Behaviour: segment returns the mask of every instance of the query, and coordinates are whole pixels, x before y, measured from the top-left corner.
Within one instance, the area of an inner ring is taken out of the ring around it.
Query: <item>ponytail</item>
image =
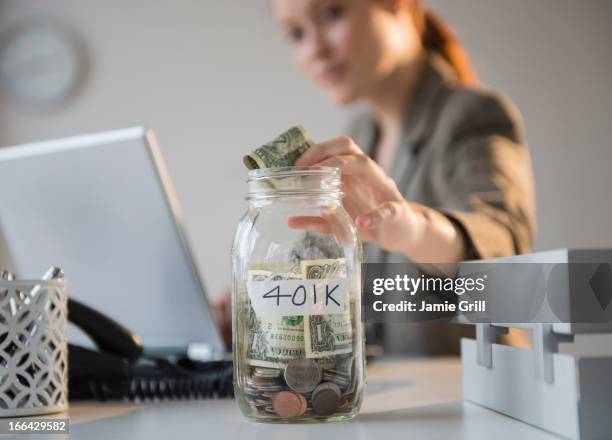
[[[440,56],[450,65],[457,77],[460,83],[467,85],[473,85],[477,83],[477,75],[467,52],[449,25],[437,15],[427,8],[426,8],[421,0],[414,0],[411,2],[412,11],[418,28],[420,32],[423,46],[426,51],[430,54],[435,54]]]

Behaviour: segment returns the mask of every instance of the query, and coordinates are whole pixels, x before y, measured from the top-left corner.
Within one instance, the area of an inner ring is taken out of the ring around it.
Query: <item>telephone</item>
[[[141,338],[117,322],[92,308],[74,299],[68,299],[68,319],[92,339],[98,350],[87,348],[68,343],[69,375],[69,399],[74,400],[92,399],[99,400],[138,400],[142,401],[162,399],[218,397],[233,397],[232,376],[233,372],[231,362],[225,360],[205,362],[193,361],[186,357],[171,360],[163,358],[145,356]]]

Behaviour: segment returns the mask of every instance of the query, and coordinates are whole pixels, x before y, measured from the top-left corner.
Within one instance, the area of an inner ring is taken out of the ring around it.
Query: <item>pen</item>
[[[2,270],[0,273],[0,279],[4,280],[5,281],[12,281],[16,278],[15,277],[13,273],[7,270]],[[16,300],[13,297],[9,298],[9,304],[11,311],[11,315],[16,315],[17,311],[17,307],[15,301]]]
[[[64,273],[63,269],[55,266],[51,266],[45,273],[40,280],[47,281],[53,279],[59,279],[64,277]],[[30,292],[30,297],[35,297],[40,290],[42,285],[38,284],[34,286]]]

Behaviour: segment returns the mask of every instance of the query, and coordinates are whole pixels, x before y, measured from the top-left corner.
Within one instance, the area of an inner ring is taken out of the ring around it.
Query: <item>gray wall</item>
[[[342,133],[348,114],[331,107],[288,61],[288,51],[268,13],[265,1],[148,1],[0,0],[0,31],[18,18],[34,14],[61,17],[83,36],[89,52],[89,74],[79,93],[63,107],[50,113],[28,112],[5,101],[0,101],[0,145],[4,145],[140,124],[151,125],[156,131],[182,205],[197,259],[213,295],[229,284],[229,248],[234,228],[245,207],[246,173],[239,159],[243,153],[295,122],[303,122],[319,140]],[[608,195],[612,182],[611,120],[612,100],[610,84],[612,65],[609,44],[612,39],[612,3],[608,0],[463,0],[431,0],[431,4],[452,22],[472,54],[484,82],[504,90],[517,103],[525,118],[537,180],[539,226],[538,249],[572,246],[612,246],[612,208]]]

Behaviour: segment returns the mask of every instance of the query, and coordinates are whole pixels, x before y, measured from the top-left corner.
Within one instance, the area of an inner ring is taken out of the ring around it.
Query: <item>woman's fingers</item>
[[[332,226],[330,222],[324,218],[315,216],[297,216],[293,217],[288,217],[287,222],[288,226],[293,229],[303,229],[318,232],[322,234],[330,234],[332,231]]]
[[[365,231],[376,228],[387,222],[391,222],[397,220],[401,215],[403,206],[401,201],[388,201],[379,205],[376,209],[360,215],[354,220],[358,228]]]
[[[380,167],[357,146],[350,137],[344,136],[340,136],[330,140],[314,145],[302,154],[295,163],[296,166],[327,166],[340,168],[344,175],[351,175],[357,177],[366,181],[368,185],[374,186],[379,193],[381,199],[392,198],[398,195],[396,186]]]
[[[357,154],[363,154],[359,147],[354,143],[350,137],[344,136],[340,136],[327,141],[316,144],[304,152],[297,160],[295,164],[297,166],[310,166],[315,165],[324,160],[330,157],[338,155]]]
[[[336,155],[325,159],[317,163],[315,165],[341,168],[340,169],[344,175],[349,175],[361,178],[371,176],[373,173],[372,164],[373,166],[372,160],[367,156],[363,154],[348,154],[346,155]]]
[[[287,222],[288,226],[293,229],[301,229],[310,231],[325,235],[334,235],[340,244],[352,243],[353,237],[346,228],[344,215],[335,208],[323,208],[319,216],[300,216],[288,217]]]
[[[392,199],[400,199],[401,195],[392,179],[386,175],[384,171],[369,157],[364,154],[352,154],[348,155],[341,155],[330,157],[316,164],[322,166],[336,167],[339,168],[344,176],[353,176],[375,191],[379,200]]]

